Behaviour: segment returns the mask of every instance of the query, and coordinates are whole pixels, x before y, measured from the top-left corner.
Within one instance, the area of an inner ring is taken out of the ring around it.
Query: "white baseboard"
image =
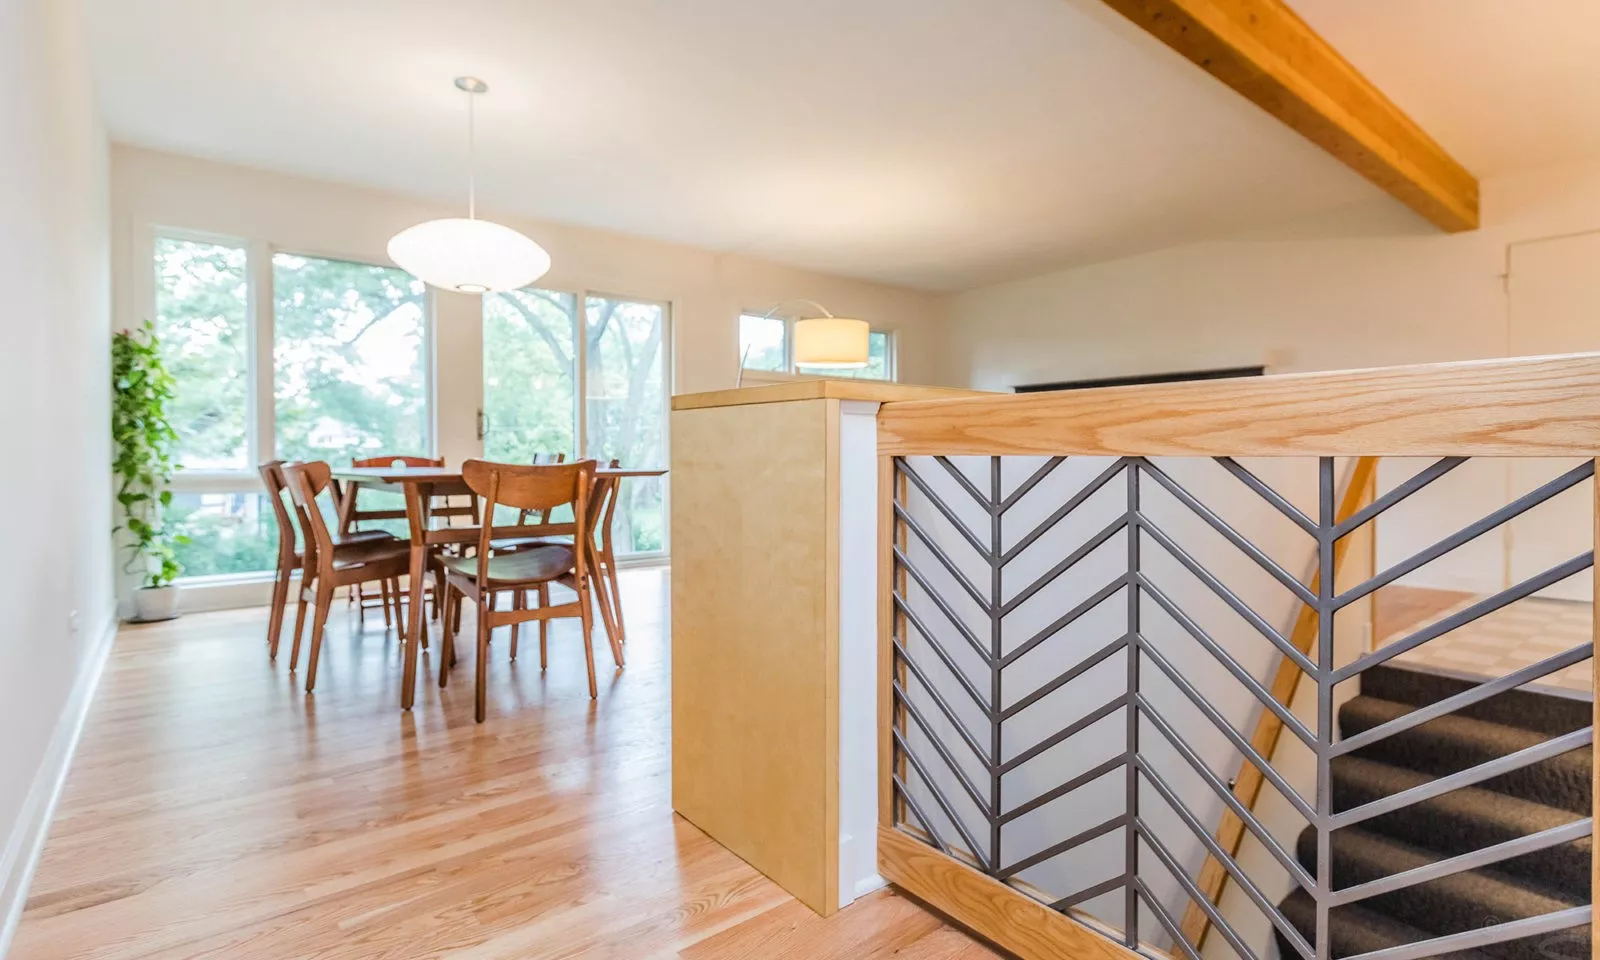
[[[103,627],[89,650],[57,724],[13,830],[0,854],[0,958],[7,953],[27,899],[27,895],[67,773],[74,755],[95,693],[110,653],[119,623],[112,611],[107,610]]]

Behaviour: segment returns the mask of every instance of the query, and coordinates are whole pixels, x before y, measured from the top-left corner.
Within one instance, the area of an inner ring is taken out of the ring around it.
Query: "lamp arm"
[[[813,300],[801,298],[790,298],[779,302],[763,315],[762,319],[770,318],[786,305],[793,304],[805,304],[815,308],[828,318],[834,318],[833,314],[820,304]]]

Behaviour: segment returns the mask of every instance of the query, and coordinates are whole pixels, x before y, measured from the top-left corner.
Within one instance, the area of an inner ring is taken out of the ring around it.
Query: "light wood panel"
[[[393,710],[400,665],[393,632],[340,611],[331,621],[318,693],[306,698],[286,670],[265,662],[266,609],[191,615],[173,623],[125,629],[117,640],[49,836],[10,960],[116,960],[126,958],[249,960],[471,957],[480,960],[570,957],[803,960],[826,957],[910,960],[978,960],[995,954],[900,895],[881,892],[824,921],[670,810],[668,792],[666,578],[659,568],[621,573],[622,599],[631,623],[628,670],[606,676],[600,702],[590,702],[577,634],[569,622],[553,630],[548,673],[527,658],[507,663],[507,634],[496,632],[490,721],[473,723],[471,689],[424,684],[411,714]]]
[[[960,924],[1017,955],[1032,960],[1136,960],[1140,955],[984,874],[895,829],[880,826],[878,839],[880,872],[886,879],[922,900],[934,904]]]
[[[838,903],[838,400],[816,399],[787,403],[681,410],[672,414],[673,646],[673,807],[680,813],[822,915],[833,913]]]
[[[1268,456],[1591,456],[1600,451],[1600,353],[1495,360],[960,399],[886,403],[879,412],[880,454]]]
[[[1452,232],[1476,229],[1480,220],[1478,180],[1293,12],[1283,0],[1103,0],[1111,8],[1441,228]]]
[[[813,399],[855,400],[869,402],[884,402],[895,400],[934,399],[981,395],[977,390],[900,384],[880,381],[854,380],[800,380],[792,382],[726,390],[677,395],[672,398],[673,411],[784,402]]]
[[[1356,463],[1335,514],[1337,522],[1345,521],[1374,500],[1378,457],[1362,457]],[[1283,722],[1272,712],[1261,707],[1250,742],[1259,755],[1271,762],[1283,729]],[[1275,700],[1289,708],[1304,673],[1296,663],[1281,655],[1268,691]],[[1318,639],[1319,619],[1313,606],[1301,603],[1289,640],[1301,654],[1310,654]],[[1254,810],[1264,781],[1262,771],[1246,760],[1239,769],[1232,792],[1247,810]],[[1229,875],[1221,862],[1208,853],[1196,883],[1213,904],[1219,903]],[[1243,820],[1226,808],[1214,837],[1230,857],[1237,857],[1246,832]],[[1188,941],[1201,948],[1212,924],[1203,909],[1191,899],[1179,928]],[[1357,536],[1372,537],[1371,524],[1334,542],[1334,585],[1343,584],[1344,559]],[[1322,573],[1316,571],[1307,586],[1313,591],[1318,591]]]

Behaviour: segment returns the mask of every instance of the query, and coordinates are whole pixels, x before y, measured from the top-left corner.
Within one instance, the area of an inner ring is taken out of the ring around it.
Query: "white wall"
[[[77,3],[70,0],[0,0],[0,288],[6,292],[0,360],[0,425],[10,469],[0,473],[0,503],[5,504],[7,549],[0,557],[0,604],[8,623],[0,638],[0,826],[0,954],[4,951],[85,704],[113,626],[110,552],[108,195],[107,148],[90,84]]]
[[[1505,356],[1538,350],[1543,338],[1530,334],[1550,313],[1518,309],[1513,330],[1511,296],[1539,250],[1584,240],[1567,235],[1600,230],[1600,163],[1519,173],[1482,182],[1483,229],[1465,234],[1443,235],[1387,198],[1245,235],[1184,246],[965,292],[952,299],[940,345],[938,382],[1004,390],[1023,383],[1264,363],[1272,373]],[[1380,564],[1456,528],[1449,523],[1505,502],[1512,487],[1527,488],[1500,463],[1475,461],[1448,477],[1443,486],[1386,519],[1379,537]],[[1507,535],[1495,531],[1409,581],[1482,592],[1504,586],[1510,551]],[[1559,350],[1600,349],[1600,304],[1584,303],[1566,309],[1568,329],[1574,310],[1594,317],[1591,342],[1563,338]],[[1385,463],[1379,486],[1389,487],[1416,464]],[[1541,479],[1555,476],[1560,464],[1541,465]],[[1449,518],[1434,508],[1452,502]]]

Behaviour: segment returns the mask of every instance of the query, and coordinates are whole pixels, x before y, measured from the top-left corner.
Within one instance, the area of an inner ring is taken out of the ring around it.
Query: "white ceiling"
[[[480,199],[485,208],[622,231],[927,289],[954,289],[1258,226],[1376,196],[1376,189],[1113,14],[1097,0],[585,0],[88,0],[96,71],[112,137],[144,146],[430,196],[463,194],[465,104],[450,78],[475,73],[492,86],[480,105]],[[1298,9],[1465,162],[1488,170],[1600,151],[1596,0],[1293,0]]]

